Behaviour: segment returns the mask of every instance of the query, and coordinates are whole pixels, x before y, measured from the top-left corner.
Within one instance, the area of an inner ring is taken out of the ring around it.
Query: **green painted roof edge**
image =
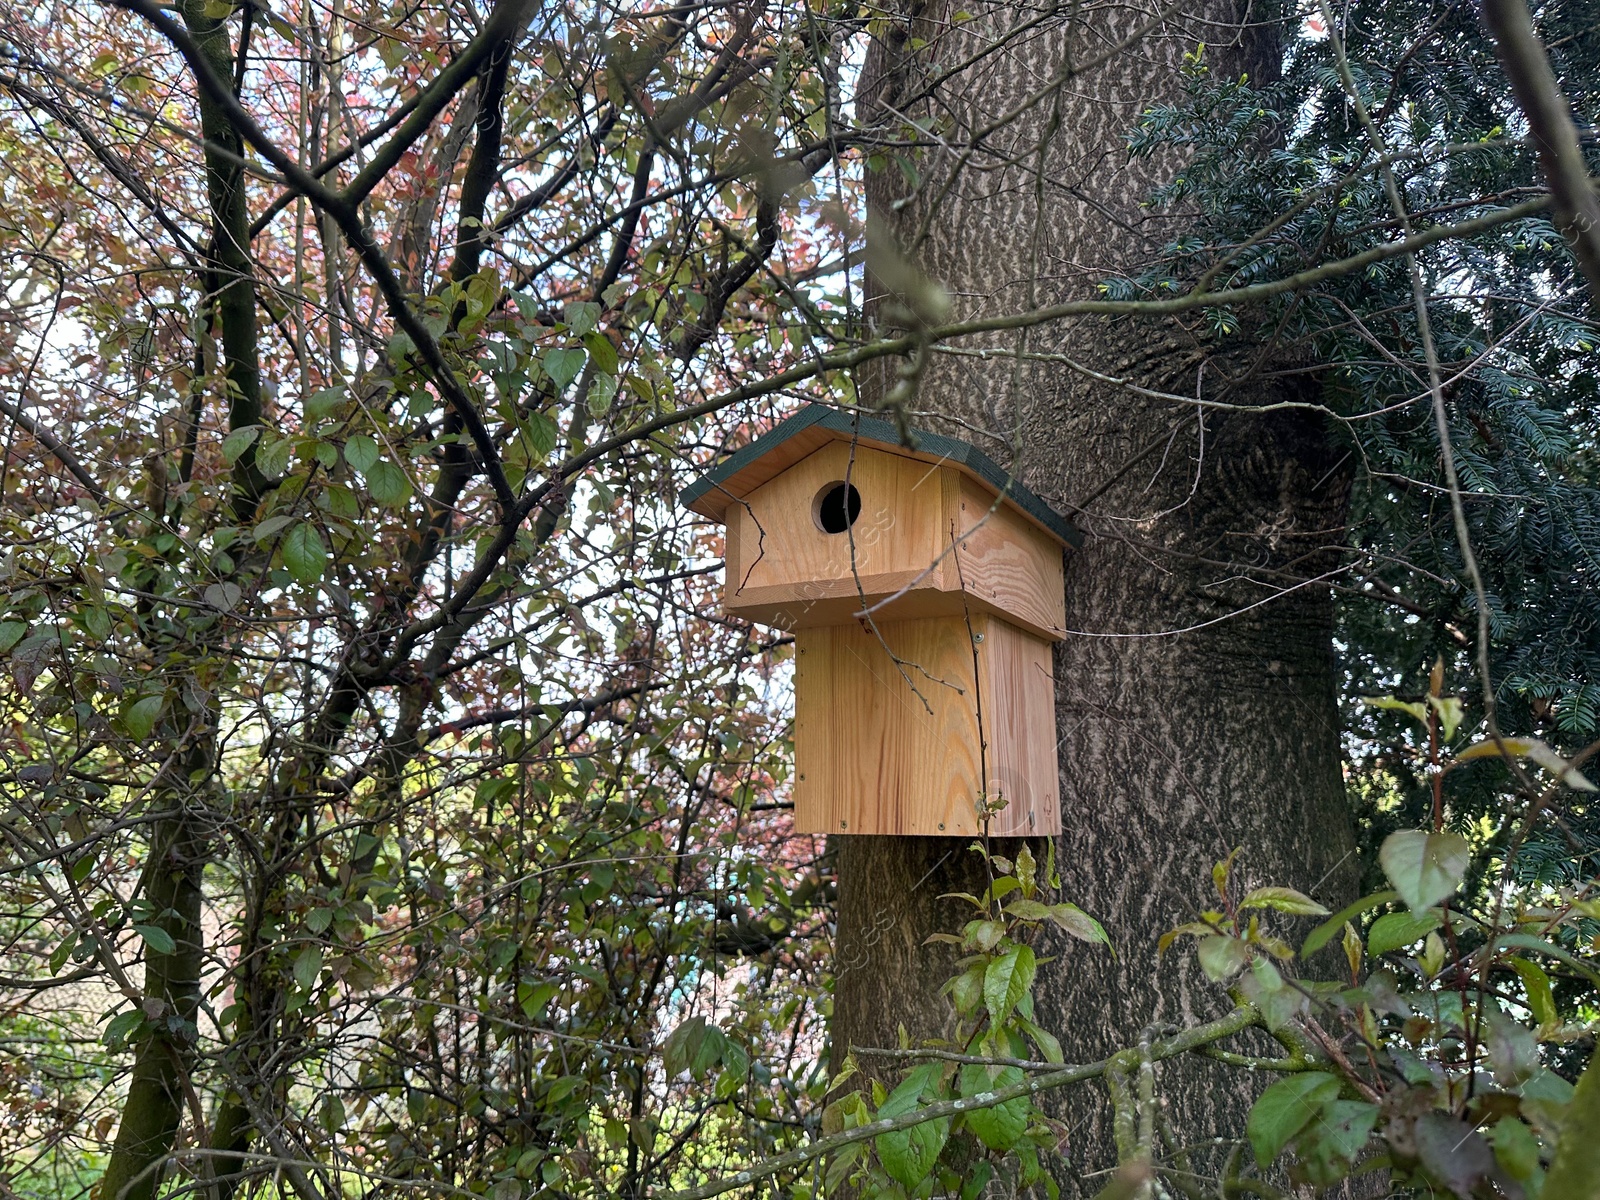
[[[892,448],[906,448],[896,427],[887,421],[848,413],[823,405],[810,403],[760,437],[743,447],[679,492],[679,504],[688,506],[786,441],[813,426]],[[1081,545],[1082,533],[1033,492],[1000,468],[994,461],[970,443],[934,433],[912,429],[910,449],[962,465],[1072,547]]]

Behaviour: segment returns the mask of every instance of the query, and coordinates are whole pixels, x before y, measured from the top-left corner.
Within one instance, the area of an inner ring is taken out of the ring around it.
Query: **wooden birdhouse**
[[[812,404],[730,457],[681,493],[684,506],[725,525],[725,612],[793,631],[795,639],[795,826],[802,832],[970,837],[982,831],[985,810],[994,836],[1048,835],[1060,832],[1056,732],[1051,644],[1064,636],[1063,547],[1079,542],[1076,530],[972,445],[923,432],[905,446],[892,425]]]

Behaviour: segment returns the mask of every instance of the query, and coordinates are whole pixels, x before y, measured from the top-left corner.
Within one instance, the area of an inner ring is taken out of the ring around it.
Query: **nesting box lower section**
[[[795,825],[800,832],[971,837],[981,832],[980,800],[990,809],[989,831],[992,836],[1053,835],[1060,832],[1056,727],[1050,643],[992,615],[978,614],[879,622],[876,632],[857,623],[796,630]]]

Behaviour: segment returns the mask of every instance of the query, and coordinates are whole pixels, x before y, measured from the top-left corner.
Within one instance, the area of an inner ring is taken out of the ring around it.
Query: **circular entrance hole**
[[[854,486],[841,480],[824,486],[817,494],[813,503],[813,519],[818,529],[828,534],[841,534],[851,527],[859,517],[862,507],[860,494]]]

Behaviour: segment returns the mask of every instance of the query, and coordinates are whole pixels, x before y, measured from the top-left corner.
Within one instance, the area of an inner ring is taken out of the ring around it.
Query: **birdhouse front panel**
[[[943,482],[939,469],[913,459],[870,448],[833,441],[727,508],[729,555],[725,606],[730,613],[764,612],[769,624],[779,608],[790,616],[793,626],[829,622],[859,608],[858,596],[882,597],[913,585],[939,556]],[[828,600],[846,600],[848,606],[818,604]]]
[[[971,837],[983,831],[982,807],[989,809],[989,832],[995,836],[1052,835],[1060,831],[1054,704],[1050,644],[1005,621],[980,613],[970,618],[951,616],[876,623],[875,630],[858,623],[800,629],[796,634],[794,820],[799,832]]]

